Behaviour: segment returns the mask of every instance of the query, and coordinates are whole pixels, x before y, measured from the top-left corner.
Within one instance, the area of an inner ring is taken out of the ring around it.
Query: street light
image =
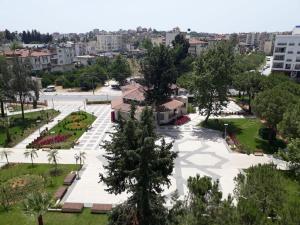
[[[54,101],[52,97],[52,107],[54,110]]]
[[[41,120],[36,120],[36,122],[38,126],[39,131],[39,135],[41,135],[40,127],[39,123],[40,125]]]
[[[227,136],[227,128],[228,124],[226,122],[224,125],[224,138],[228,137]]]

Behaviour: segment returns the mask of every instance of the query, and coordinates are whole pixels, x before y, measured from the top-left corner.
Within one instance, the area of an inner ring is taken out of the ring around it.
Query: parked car
[[[113,89],[118,90],[122,89],[120,87],[120,85],[116,84],[112,84],[111,87]]]
[[[46,86],[48,87],[44,89],[44,92],[55,92],[56,90],[54,85],[48,85],[50,86]]]

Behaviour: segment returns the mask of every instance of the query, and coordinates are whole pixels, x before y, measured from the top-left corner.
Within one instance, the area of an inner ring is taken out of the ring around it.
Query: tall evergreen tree
[[[211,114],[219,115],[222,108],[227,105],[227,95],[229,86],[231,83],[231,76],[233,72],[234,56],[232,47],[229,43],[221,42],[216,44],[210,48],[206,51],[197,59],[195,67],[194,84],[191,88],[191,92],[194,94],[195,100],[195,105],[200,109],[198,110],[203,110],[206,117],[205,121],[206,123]]]
[[[111,134],[111,141],[106,141],[103,146],[107,153],[105,157],[109,163],[104,167],[108,176],[100,175],[101,180],[108,186],[107,191],[110,193],[119,194],[125,191],[132,194],[128,202],[136,212],[138,224],[149,225],[165,224],[165,210],[163,206],[164,200],[161,195],[164,185],[169,186],[170,184],[169,176],[171,175],[174,165],[174,160],[178,153],[171,151],[172,143],[166,143],[163,138],[159,146],[156,142],[159,138],[156,134],[154,129],[153,112],[147,106],[142,113],[140,122],[131,117],[121,126],[116,126],[116,132]]]

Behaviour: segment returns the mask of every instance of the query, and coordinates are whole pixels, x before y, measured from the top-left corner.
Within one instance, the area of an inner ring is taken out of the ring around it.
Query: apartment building
[[[291,75],[291,77],[298,78],[300,77],[300,26],[296,26],[293,31],[291,35],[277,35],[275,40],[273,57],[273,61],[272,70],[274,71],[278,71],[285,72]]]
[[[123,51],[125,48],[125,42],[123,36],[124,35],[110,34],[105,34],[101,35],[97,35],[97,50],[100,52],[108,52],[119,51]]]
[[[22,61],[20,62],[24,62],[27,60],[30,62],[32,71],[36,71],[49,70],[51,69],[51,56],[52,56],[51,52],[46,49],[33,49],[35,50],[27,49],[18,49],[14,51],[5,51],[4,54],[9,60],[13,57],[17,57]]]
[[[166,46],[170,46],[172,45],[172,41],[174,41],[176,36],[181,33],[178,31],[173,31],[171,32],[167,32],[166,35],[165,40],[165,44]]]
[[[190,38],[192,39],[189,39],[189,42],[190,46],[188,50],[188,52],[192,55],[197,56],[199,55],[208,47],[209,43],[205,41],[199,40],[194,38]]]
[[[75,49],[73,45],[62,45],[60,46],[56,46],[56,48],[52,50],[51,65],[51,71],[68,71],[73,69],[74,67]]]

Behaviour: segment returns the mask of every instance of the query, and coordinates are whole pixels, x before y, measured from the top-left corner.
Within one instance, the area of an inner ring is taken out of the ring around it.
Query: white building
[[[125,46],[125,44],[124,39],[122,35],[108,34],[104,34],[106,35],[97,35],[97,50],[101,52],[105,52],[120,51],[124,50]]]
[[[168,46],[172,45],[172,41],[174,41],[176,36],[181,33],[179,32],[167,32],[166,34],[165,41],[165,45]]]
[[[277,35],[276,38],[274,46],[273,61],[272,70],[275,71],[280,71],[289,73],[292,77],[300,77],[300,26],[296,26],[293,31],[291,35]]]
[[[88,43],[87,41],[86,50],[86,54],[92,55],[96,55],[97,53],[97,41],[89,41]]]
[[[61,46],[56,48],[53,55],[51,59],[52,69],[52,71],[65,71],[72,70],[74,67],[75,49],[73,46]]]

